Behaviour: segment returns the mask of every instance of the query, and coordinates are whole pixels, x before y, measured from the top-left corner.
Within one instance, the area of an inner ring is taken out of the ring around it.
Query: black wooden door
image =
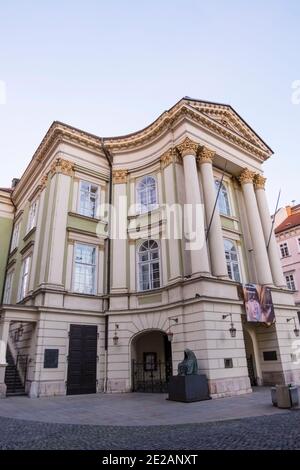
[[[79,325],[70,325],[70,335],[69,346],[68,365],[67,388],[67,395],[96,393],[96,379],[97,357],[97,326]]]

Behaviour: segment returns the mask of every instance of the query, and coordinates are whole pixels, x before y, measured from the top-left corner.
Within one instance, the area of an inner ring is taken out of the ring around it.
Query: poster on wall
[[[271,290],[269,287],[256,284],[245,284],[243,287],[243,292],[246,311],[247,317],[247,322],[259,322],[263,323],[272,324],[275,320],[275,315],[271,292]]]

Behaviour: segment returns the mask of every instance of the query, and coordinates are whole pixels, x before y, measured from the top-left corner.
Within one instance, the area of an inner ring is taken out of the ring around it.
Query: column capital
[[[265,189],[266,178],[259,174],[255,174],[254,179],[254,185],[255,189]]]
[[[192,155],[196,156],[198,151],[199,145],[199,144],[192,140],[188,137],[186,137],[181,143],[176,146],[177,149],[181,155],[182,158],[188,155]]]
[[[50,172],[51,174],[60,173],[69,176],[73,176],[74,167],[73,163],[67,160],[61,158],[57,158],[52,164],[50,168]]]
[[[242,185],[245,184],[250,183],[252,184],[254,179],[255,173],[247,168],[245,168],[241,173],[239,177],[239,181]]]
[[[198,161],[200,164],[207,163],[212,163],[213,160],[215,155],[215,151],[212,150],[207,147],[203,146],[200,149],[198,156]]]
[[[170,165],[171,163],[179,161],[178,154],[176,151],[177,150],[173,147],[172,147],[162,154],[160,158],[161,164],[161,168],[163,169]]]
[[[122,184],[127,183],[127,179],[128,171],[127,169],[115,169],[117,170],[113,170],[112,174],[113,178],[113,183],[116,184]]]

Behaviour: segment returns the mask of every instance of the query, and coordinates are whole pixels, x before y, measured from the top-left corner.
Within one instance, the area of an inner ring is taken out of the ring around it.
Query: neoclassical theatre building
[[[12,189],[0,189],[0,288],[3,284],[0,331],[1,347],[0,370],[0,396],[25,393],[32,397],[72,394],[143,391],[164,392],[170,375],[176,372],[185,348],[193,349],[198,360],[199,372],[207,375],[211,397],[222,397],[250,392],[253,386],[300,382],[300,366],[297,362],[296,337],[299,327],[292,293],[287,288],[282,272],[277,245],[272,231],[262,172],[262,164],[272,155],[272,151],[231,106],[196,100],[185,97],[146,128],[125,136],[102,138],[58,122],[53,123],[33,156],[20,180],[13,180]],[[245,282],[271,287],[276,320],[273,324],[247,322],[241,287]],[[185,206],[195,207],[200,215],[196,236],[203,242],[189,249],[189,232],[182,237],[169,233],[170,219],[174,219],[176,228],[183,221],[190,231],[193,224],[193,211],[179,212]]]

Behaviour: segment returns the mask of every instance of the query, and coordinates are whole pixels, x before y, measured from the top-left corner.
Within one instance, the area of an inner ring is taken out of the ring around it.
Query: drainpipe
[[[108,364],[108,341],[109,319],[110,297],[110,288],[111,266],[111,240],[110,236],[111,220],[112,191],[112,156],[108,149],[106,148],[104,143],[104,139],[102,137],[101,142],[101,146],[109,165],[110,174],[109,175],[109,192],[108,201],[109,205],[108,218],[108,227],[107,250],[107,267],[106,290],[106,302],[105,329],[105,341],[104,345],[105,351],[105,358],[104,381],[104,392],[107,392],[107,386]]]

